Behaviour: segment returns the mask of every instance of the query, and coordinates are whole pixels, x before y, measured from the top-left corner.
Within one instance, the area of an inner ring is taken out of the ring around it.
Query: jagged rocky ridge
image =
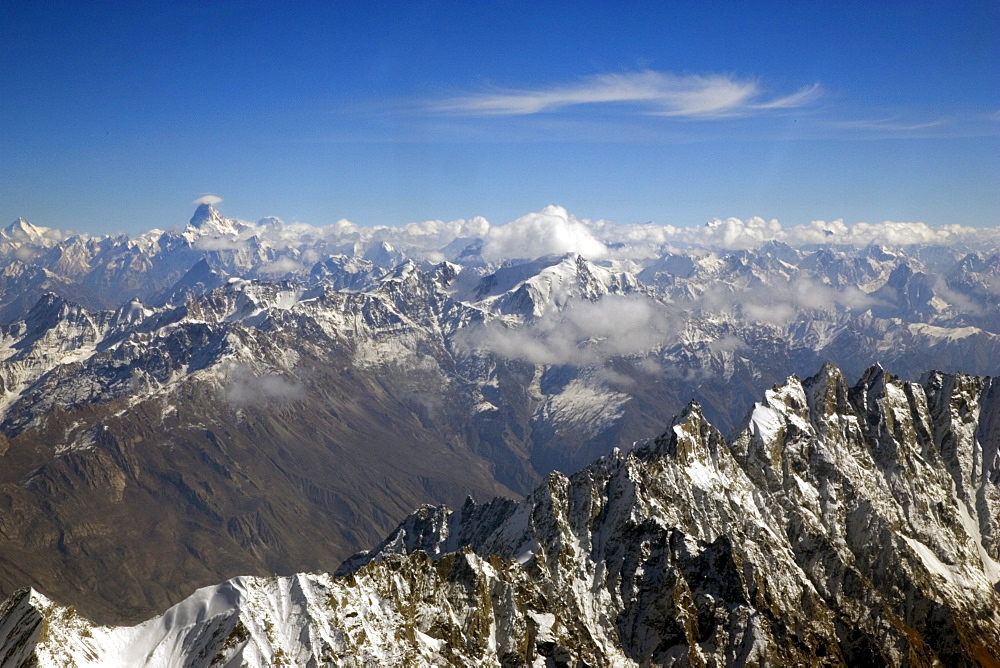
[[[424,505],[375,548],[346,560],[335,575],[309,574],[275,578],[241,578],[200,590],[162,616],[133,628],[96,627],[30,589],[11,596],[0,613],[0,652],[13,666],[32,659],[44,666],[74,661],[79,665],[228,665],[319,664],[554,665],[999,665],[1000,650],[1000,384],[993,378],[931,372],[919,383],[906,382],[874,366],[851,388],[838,368],[828,365],[803,383],[793,376],[754,406],[744,428],[728,439],[709,424],[693,402],[661,437],[603,457],[570,477],[554,472],[522,502],[500,498],[482,505],[469,500],[458,510]]]

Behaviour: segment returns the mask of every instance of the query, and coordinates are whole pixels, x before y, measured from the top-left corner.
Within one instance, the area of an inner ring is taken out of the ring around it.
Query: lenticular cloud
[[[213,206],[223,201],[221,197],[210,193],[207,193],[194,200],[192,203],[198,205],[205,204]]]

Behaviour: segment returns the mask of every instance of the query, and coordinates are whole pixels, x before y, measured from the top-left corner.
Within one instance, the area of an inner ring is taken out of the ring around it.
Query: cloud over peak
[[[698,118],[707,118],[746,115],[773,109],[800,107],[814,101],[822,92],[818,83],[778,97],[768,97],[758,80],[725,74],[681,75],[651,70],[638,72],[596,74],[570,83],[532,89],[502,89],[498,91],[452,98],[434,106],[434,110],[471,115],[523,115],[554,111],[570,106],[619,103],[636,105],[655,115]]]
[[[543,256],[576,253],[594,259],[605,257],[608,253],[608,248],[592,234],[591,230],[582,222],[569,214],[565,208],[555,205],[550,205],[536,213],[530,213],[504,225],[489,227],[485,234],[481,254],[484,260],[492,262],[508,259],[532,259]]]
[[[197,205],[207,204],[208,205],[213,206],[223,201],[221,197],[210,193],[207,193],[202,195],[193,201],[192,200],[192,204]]]

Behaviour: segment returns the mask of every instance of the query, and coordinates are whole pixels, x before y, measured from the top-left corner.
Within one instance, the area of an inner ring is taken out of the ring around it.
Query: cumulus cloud
[[[223,201],[221,197],[210,193],[206,193],[201,196],[193,201],[192,204],[197,205],[205,204],[213,206]]]
[[[305,391],[301,383],[275,373],[256,373],[247,365],[239,365],[229,371],[227,384],[224,389],[224,399],[237,407],[273,405],[297,400],[304,397]]]
[[[528,214],[504,225],[490,227],[485,234],[481,255],[488,262],[495,262],[505,259],[532,259],[548,255],[577,253],[591,259],[604,258],[608,253],[608,247],[596,238],[584,223],[569,214],[564,207],[549,205],[540,212]]]
[[[437,220],[431,220],[406,224],[402,229],[403,233],[412,238],[447,239],[446,243],[459,236],[472,237],[478,237],[484,235],[491,227],[484,217],[478,216],[469,220],[461,219],[448,222]]]
[[[975,244],[986,243],[994,247],[1000,244],[1000,228],[976,228],[957,225],[931,226],[921,222],[897,222],[887,221],[879,223],[860,222],[849,226],[838,220],[832,223],[814,222],[808,225],[790,227],[781,231],[779,239],[793,245],[828,243],[862,246],[872,244],[882,244],[896,246],[915,244],[934,244],[949,245],[957,243]]]
[[[734,218],[710,221],[701,231],[701,236],[707,246],[717,247],[735,250],[740,250],[758,247],[766,241],[782,237],[783,229],[777,220],[766,221],[758,216],[745,221]]]
[[[647,352],[676,335],[676,328],[671,322],[663,305],[645,296],[625,296],[607,295],[598,302],[580,301],[570,303],[562,312],[554,313],[517,328],[510,328],[498,323],[489,323],[464,330],[457,340],[461,347],[491,352],[506,358],[546,365],[566,364],[583,365],[597,364],[617,356],[637,355]]]
[[[650,247],[701,248],[715,250],[740,250],[755,249],[770,241],[777,241],[796,247],[821,244],[846,245],[861,247],[869,245],[904,246],[913,244],[964,245],[981,249],[1000,249],[1000,227],[974,227],[955,225],[931,226],[922,222],[902,222],[886,221],[879,223],[859,222],[848,226],[843,220],[825,221],[820,220],[797,226],[783,226],[778,220],[753,217],[745,220],[737,218],[715,219],[703,226],[681,227],[651,224],[589,224],[595,237],[607,246],[625,244],[626,248],[614,251],[614,256],[633,257],[648,257]]]
[[[456,113],[490,115],[524,115],[557,110],[569,106],[617,103],[640,105],[653,114],[666,116],[704,118],[744,115],[775,109],[803,106],[815,100],[821,92],[819,85],[815,84],[778,97],[767,97],[758,80],[737,78],[731,75],[718,74],[698,75],[678,75],[667,72],[647,70],[638,72],[596,74],[571,83],[535,89],[510,89],[449,99],[435,106],[436,110]]]
[[[485,218],[479,216],[469,219],[459,219],[451,221],[433,220],[409,223],[400,227],[381,226],[367,229],[365,240],[372,242],[385,242],[415,258],[433,261],[440,261],[447,258],[446,248],[454,242],[484,238],[491,226]],[[464,249],[465,244],[459,243],[459,251]]]

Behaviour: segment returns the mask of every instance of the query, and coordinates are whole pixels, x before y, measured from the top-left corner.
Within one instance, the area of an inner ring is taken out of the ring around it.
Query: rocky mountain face
[[[321,229],[267,218],[256,223],[229,219],[206,205],[181,230],[149,232],[137,238],[70,235],[19,221],[0,232],[0,575],[0,595],[30,585],[100,623],[138,622],[181,600],[189,591],[236,576],[334,570],[349,554],[379,541],[403,515],[421,504],[529,494],[552,470],[575,471],[601,456],[659,432],[693,397],[724,434],[743,427],[745,407],[792,372],[805,376],[831,360],[850,378],[860,377],[874,360],[913,382],[927,369],[1000,375],[1000,241],[994,229],[949,241],[892,243],[855,243],[863,231],[805,230],[835,241],[730,243],[732,224],[709,225],[698,239],[647,226],[611,226],[559,218],[566,213],[551,206],[527,222],[550,221],[549,241],[591,235],[589,258],[568,243],[561,253],[532,258],[510,244],[504,249],[482,219],[371,230],[342,222]]]
[[[803,382],[792,376],[753,406],[743,427],[727,439],[706,420],[699,405],[691,403],[662,436],[607,455],[569,477],[554,471],[521,502],[502,497],[481,505],[469,499],[458,509],[423,505],[376,547],[346,560],[336,573],[266,578],[242,577],[200,590],[162,615],[134,627],[99,627],[28,588],[12,595],[0,610],[0,650],[11,665],[195,665],[610,665],[801,665],[1000,666],[1000,430],[1000,384],[993,378],[931,372],[919,383],[907,382],[873,366],[851,387],[837,367],[828,365]]]

